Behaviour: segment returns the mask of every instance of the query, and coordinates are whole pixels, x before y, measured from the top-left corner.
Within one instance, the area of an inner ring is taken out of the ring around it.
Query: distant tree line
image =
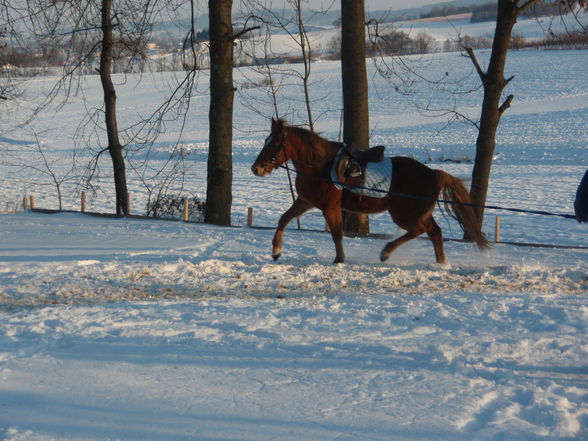
[[[428,11],[420,14],[421,19],[449,16],[459,14],[472,13],[470,20],[472,23],[488,21],[496,21],[497,15],[497,1],[492,1],[481,5],[461,6],[448,4],[435,6]],[[535,17],[565,15],[570,12],[570,6],[569,2],[561,2],[553,3],[541,2],[533,5],[521,13],[521,17]]]
[[[184,69],[183,63],[186,51],[191,51],[194,44],[205,47],[210,38],[209,29],[195,31],[193,42],[177,40],[171,37],[154,36],[150,41],[144,37],[134,40],[131,51],[127,42],[115,39],[113,43],[113,73],[156,71],[174,71]],[[366,42],[366,57],[372,57],[376,54],[395,55],[407,55],[459,51],[463,45],[474,48],[489,48],[492,44],[491,36],[473,36],[465,35],[438,43],[430,34],[422,31],[415,34],[388,26],[378,36],[378,48],[370,41]],[[62,40],[61,45],[41,47],[32,44],[28,46],[13,46],[4,39],[0,32],[0,77],[14,74],[14,69],[21,69],[16,73],[20,76],[36,75],[40,73],[55,74],[53,67],[61,67],[70,60],[71,49],[76,46],[75,35],[71,37],[71,41]],[[584,29],[557,34],[551,33],[545,39],[529,41],[519,34],[513,34],[510,48],[551,48],[555,49],[574,48],[586,48],[588,37]],[[472,21],[495,21],[497,10],[495,1],[482,5],[465,7],[448,5],[434,6],[430,12],[421,14],[422,18],[436,17],[472,11]],[[538,2],[524,11],[521,15],[533,17],[546,15],[556,16],[570,10],[568,3],[547,4]],[[323,47],[314,47],[312,53],[312,59],[340,59],[341,38],[339,34]],[[76,67],[88,74],[97,74],[96,68],[99,62],[99,45],[95,50],[85,54],[84,62]],[[268,59],[249,57],[236,46],[234,66],[247,66],[265,64]],[[300,63],[303,57],[299,55],[277,55],[270,58],[269,64]],[[209,63],[205,60],[207,53],[193,53],[198,58],[191,63],[198,69],[208,69]],[[157,48],[157,56],[150,55],[148,47],[150,43]],[[241,39],[249,37],[245,34]]]
[[[453,15],[473,12],[478,6],[461,6],[446,4],[442,5],[434,6],[431,10],[427,12],[421,13],[419,17],[423,19],[430,18],[441,17]],[[488,4],[492,5],[495,10],[496,8],[496,1]]]
[[[567,2],[549,3],[540,2],[532,5],[521,13],[521,17],[533,18],[533,17],[556,16],[564,15],[570,12],[571,5]],[[495,21],[497,17],[497,2],[490,2],[485,4],[471,7],[472,16],[470,20],[472,23],[488,21]]]

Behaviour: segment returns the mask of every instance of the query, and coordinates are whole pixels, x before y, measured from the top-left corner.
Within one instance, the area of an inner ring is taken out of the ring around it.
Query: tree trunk
[[[369,145],[369,125],[368,88],[365,59],[365,27],[364,0],[341,0],[341,11],[342,15],[341,30],[342,37],[341,42],[341,56],[343,103],[343,142],[352,149],[366,149]],[[367,215],[355,213],[344,213],[344,231],[355,234],[369,234],[369,219]]]
[[[491,55],[487,70],[484,74],[478,66],[472,51],[468,50],[482,80],[484,93],[476,149],[475,161],[472,173],[472,179],[470,191],[472,202],[477,216],[478,226],[482,227],[485,205],[492,162],[495,147],[496,133],[501,115],[509,107],[512,96],[508,97],[504,104],[500,103],[503,91],[508,82],[504,77],[504,73],[507,53],[513,27],[520,10],[517,5],[518,1],[506,0],[499,0],[496,26]]]
[[[206,208],[205,213],[205,222],[220,225],[230,225],[231,221],[232,185],[232,125],[234,89],[232,73],[233,67],[233,36],[231,14],[232,0],[209,0],[210,64],[209,146]]]
[[[113,49],[113,34],[112,30],[113,26],[111,18],[112,0],[102,0],[102,18],[101,27],[103,35],[100,62],[100,77],[104,94],[105,116],[105,120],[108,142],[108,150],[112,161],[115,187],[116,201],[116,213],[119,215],[128,215],[128,196],[125,163],[123,155],[123,149],[119,139],[116,114],[116,102],[117,96],[112,81],[111,76]]]

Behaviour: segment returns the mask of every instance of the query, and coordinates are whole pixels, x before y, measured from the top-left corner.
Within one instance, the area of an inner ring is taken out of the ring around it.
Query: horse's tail
[[[458,222],[466,237],[474,242],[479,250],[484,250],[490,248],[490,244],[479,228],[476,215],[474,211],[469,193],[461,181],[448,173],[438,170],[443,198],[442,202],[446,213],[447,213]]]

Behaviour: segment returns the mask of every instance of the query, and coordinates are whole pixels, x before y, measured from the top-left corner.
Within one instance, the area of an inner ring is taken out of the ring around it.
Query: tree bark
[[[100,61],[100,77],[104,95],[105,115],[105,121],[107,133],[108,145],[108,150],[112,161],[115,187],[116,203],[116,213],[119,215],[128,215],[128,197],[125,162],[123,154],[123,148],[119,139],[116,112],[116,102],[117,98],[111,75],[113,51],[113,27],[111,15],[112,4],[112,0],[102,0],[101,20],[102,38],[102,45]]]
[[[220,225],[230,225],[231,221],[232,186],[232,126],[234,87],[232,74],[233,66],[233,36],[231,14],[232,0],[209,0],[210,64],[209,154],[208,161],[207,194],[205,216],[205,222]]]
[[[368,88],[365,58],[365,25],[364,0],[341,0],[341,32],[342,36],[341,43],[341,58],[343,101],[343,141],[350,149],[367,149],[369,145],[369,125]],[[356,213],[344,213],[344,228],[345,232],[356,234],[369,234],[369,219],[367,215]]]

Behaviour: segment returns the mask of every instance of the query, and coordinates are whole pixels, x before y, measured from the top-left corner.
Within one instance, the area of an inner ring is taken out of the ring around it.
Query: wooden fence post
[[[86,207],[86,193],[87,192],[83,191],[81,193],[81,202],[80,209],[81,213],[85,213]]]
[[[23,209],[24,211],[28,210],[28,199],[29,198],[25,197],[23,199]]]
[[[247,225],[248,227],[252,227],[253,225],[253,209],[252,207],[248,207],[247,214]]]
[[[188,198],[183,198],[183,221],[186,222],[189,220],[189,209],[188,211],[189,205]]]
[[[35,197],[32,195],[29,196],[29,201],[30,209],[33,210],[35,209]]]
[[[495,243],[499,243],[500,241],[500,217],[498,216],[496,216],[495,221]]]

